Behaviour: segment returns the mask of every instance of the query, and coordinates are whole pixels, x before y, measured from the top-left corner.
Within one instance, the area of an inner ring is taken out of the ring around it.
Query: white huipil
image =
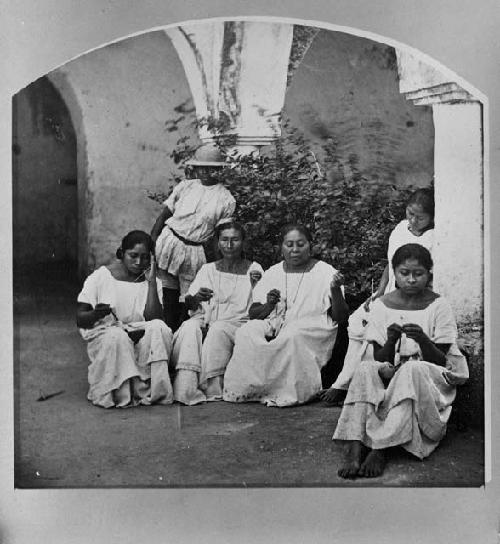
[[[166,273],[179,277],[181,299],[185,296],[190,285],[201,266],[206,263],[204,250],[201,244],[209,240],[213,236],[215,227],[219,221],[232,217],[235,209],[235,200],[229,191],[221,184],[203,185],[199,179],[186,179],[177,184],[168,199],[164,201],[163,206],[168,208],[173,215],[166,220],[165,225],[156,242],[156,257],[159,269],[159,277],[163,278]],[[186,244],[176,237],[174,231],[183,238],[200,245],[192,245]]]
[[[269,406],[285,406],[304,403],[312,398],[321,388],[321,369],[330,358],[336,337],[337,323],[333,321],[330,314],[331,302],[331,283],[336,269],[319,260],[309,271],[302,273],[286,273],[283,262],[276,264],[266,272],[254,291],[254,302],[265,303],[267,294],[272,289],[278,289],[281,294],[281,300],[267,319],[254,319],[242,326],[236,333],[233,355],[227,367],[224,380],[224,400],[232,402],[258,401]]]
[[[383,346],[387,339],[387,327],[393,323],[403,324],[408,323],[418,324],[435,344],[451,344],[444,367],[423,360],[418,343],[402,335],[399,353],[402,362],[386,389],[378,373],[381,363],[374,360],[373,356],[366,355],[354,373],[333,438],[341,440],[358,440],[371,449],[383,449],[399,445],[420,459],[427,456],[435,449],[445,433],[457,385],[464,383],[469,376],[466,361],[457,346],[457,330],[451,307],[444,298],[439,297],[423,310],[399,310],[387,308],[381,300],[374,301],[366,334],[366,340]]]
[[[236,330],[248,320],[248,310],[252,302],[252,284],[249,273],[257,271],[263,274],[261,265],[253,261],[245,275],[219,271],[214,262],[203,265],[189,289],[188,294],[193,296],[203,287],[211,289],[214,296],[207,302],[203,302],[199,310],[193,313],[192,317],[183,323],[175,334],[172,355],[172,362],[178,371],[174,382],[174,399],[186,405],[191,405],[206,401],[218,400],[222,398],[223,377],[228,362],[232,355]],[[204,327],[209,327],[203,340]]]
[[[131,406],[140,404],[147,405],[155,403],[168,404],[173,402],[173,394],[169,376],[168,363],[172,345],[172,332],[162,320],[145,321],[143,314],[148,294],[148,281],[128,282],[115,279],[107,267],[102,266],[91,274],[85,281],[82,290],[78,296],[78,302],[89,304],[94,307],[99,303],[109,304],[115,315],[109,315],[95,323],[91,329],[79,329],[82,337],[87,343],[87,350],[90,361],[88,372],[89,389],[87,398],[95,404],[106,408]],[[135,344],[129,337],[126,330],[145,330],[144,336]],[[157,280],[158,295],[161,301],[161,282]]]
[[[350,315],[348,331],[349,343],[342,370],[331,388],[347,390],[353,374],[366,350],[370,350],[370,347],[364,338],[365,330],[369,320],[370,313],[364,309],[364,303]],[[392,231],[389,238],[387,256],[389,271],[388,281],[384,294],[391,292],[396,288],[395,278],[392,263],[392,258],[397,249],[405,244],[414,243],[419,244],[426,248],[432,255],[432,251],[434,238],[434,229],[428,229],[419,236],[414,235],[409,229],[409,225],[408,220],[404,219]]]

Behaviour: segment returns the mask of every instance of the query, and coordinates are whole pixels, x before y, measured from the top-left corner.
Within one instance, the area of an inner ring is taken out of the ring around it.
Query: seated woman
[[[420,459],[427,457],[437,446],[445,434],[457,385],[465,382],[469,376],[466,361],[456,345],[457,329],[450,304],[428,287],[431,278],[432,260],[428,250],[418,244],[406,244],[395,251],[392,261],[397,289],[381,297],[373,303],[365,337],[373,347],[373,358],[366,357],[355,370],[333,438],[348,442],[347,463],[337,472],[342,478],[375,477],[382,474],[385,466],[385,449],[399,445]]]
[[[102,266],[91,274],[85,281],[82,290],[78,296],[77,321],[82,337],[86,340],[89,359],[88,378],[89,384],[88,399],[94,404],[105,408],[126,406],[173,403],[173,395],[169,374],[168,363],[172,342],[172,333],[162,320],[161,283],[156,277],[155,261],[150,260],[155,247],[151,238],[146,232],[136,230],[128,233],[123,239],[116,253],[117,261],[107,266]]]
[[[249,311],[250,321],[241,327],[236,334],[233,355],[227,367],[224,382],[224,400],[232,402],[258,401],[269,406],[286,406],[304,403],[313,398],[321,388],[321,367],[325,365],[331,355],[336,335],[337,323],[347,319],[348,311],[341,288],[343,276],[328,264],[311,257],[311,236],[307,229],[300,225],[287,225],[282,232],[282,252],[284,260],[268,269],[254,291],[254,301]]]
[[[371,349],[364,337],[366,328],[370,318],[370,304],[376,299],[394,290],[396,286],[393,272],[390,263],[395,252],[399,247],[409,243],[417,243],[425,247],[432,253],[434,234],[434,194],[432,188],[421,188],[413,192],[406,205],[406,218],[399,222],[390,235],[388,243],[387,258],[388,263],[385,268],[376,291],[369,299],[350,315],[348,331],[349,343],[342,370],[331,387],[320,392],[320,397],[328,405],[342,405],[355,370],[365,351]]]
[[[183,323],[175,335],[172,356],[172,362],[178,371],[174,383],[174,400],[190,406],[201,402],[222,399],[223,375],[233,351],[235,333],[240,326],[248,320],[248,310],[251,303],[253,287],[262,276],[263,270],[259,263],[247,261],[243,256],[244,230],[240,224],[232,220],[226,220],[215,227],[215,232],[218,248],[223,257],[219,260],[202,266],[190,287],[185,299],[186,305],[192,314],[191,318]]]

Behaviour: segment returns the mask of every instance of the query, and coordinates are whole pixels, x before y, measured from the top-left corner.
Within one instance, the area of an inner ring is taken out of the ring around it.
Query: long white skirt
[[[278,336],[270,341],[265,338],[270,326],[265,320],[252,320],[241,327],[236,333],[233,355],[227,367],[224,379],[224,389],[223,400],[231,402],[241,402],[256,401],[271,406],[287,406],[305,403],[321,390],[321,369],[330,358],[335,340],[337,330],[336,325],[325,327],[319,325],[320,320],[310,317],[287,323],[280,331]]]
[[[367,359],[360,364],[353,376],[333,438],[340,440],[355,440],[360,441],[371,449],[383,449],[396,446],[401,446],[420,459],[427,457],[437,446],[446,433],[446,425],[451,413],[452,405],[456,392],[455,387],[447,383],[443,376],[443,368],[428,362],[410,360],[404,363],[391,380],[386,390],[378,373],[381,363]]]
[[[364,340],[365,329],[368,323],[369,313],[364,310],[364,303],[349,316],[348,337],[348,348],[344,360],[342,370],[331,387],[335,389],[347,390],[354,374],[359,365],[362,358],[368,349],[372,353],[372,346]]]
[[[111,326],[94,330],[86,331],[87,349],[90,360],[88,371],[89,390],[87,397],[93,404],[107,408],[128,406],[157,404],[169,404],[173,402],[173,393],[169,375],[168,361],[172,345],[172,332],[161,319],[144,322],[145,335],[134,345],[125,330],[118,326]]]
[[[175,366],[177,373],[174,382],[174,400],[187,405],[192,405],[207,401],[222,400],[222,389],[225,370],[233,352],[236,331],[241,326],[242,322],[217,321],[210,324],[205,338],[203,339],[202,329],[203,321],[201,317],[196,316],[184,322],[175,334],[172,355],[172,362]]]

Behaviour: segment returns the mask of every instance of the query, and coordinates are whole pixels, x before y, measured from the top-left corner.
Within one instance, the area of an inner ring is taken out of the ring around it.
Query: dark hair
[[[408,201],[407,206],[414,204],[421,206],[423,212],[431,216],[433,223],[435,212],[434,191],[430,188],[420,188],[413,192]]]
[[[288,223],[281,228],[281,234],[280,238],[282,243],[283,243],[285,236],[290,232],[295,230],[302,234],[312,246],[313,242],[312,236],[309,230],[304,226],[298,223]]]
[[[122,240],[120,247],[116,250],[116,255],[118,259],[123,259],[123,253],[127,250],[132,249],[138,244],[144,244],[150,254],[154,252],[155,245],[150,235],[143,231],[139,230],[130,231]]]
[[[430,252],[420,244],[410,243],[399,247],[393,255],[391,263],[394,270],[405,261],[409,259],[414,259],[429,272],[432,270],[433,266],[432,258]]]
[[[243,225],[235,220],[229,219],[218,224],[215,228],[215,238],[218,240],[221,234],[224,230],[232,229],[231,228],[236,230],[240,233],[242,240],[245,240],[246,234]]]

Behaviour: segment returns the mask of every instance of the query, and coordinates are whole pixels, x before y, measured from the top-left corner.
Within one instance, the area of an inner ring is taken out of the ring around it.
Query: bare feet
[[[344,401],[347,394],[346,390],[330,388],[328,389],[322,389],[319,393],[319,399],[323,401],[326,405],[331,406],[342,406]]]
[[[338,471],[338,476],[347,479],[353,479],[358,475],[362,462],[368,451],[368,448],[359,441],[351,441],[349,444],[345,464]]]
[[[386,459],[385,450],[371,450],[370,452],[362,464],[360,469],[358,473],[359,476],[364,477],[371,478],[380,476],[383,472],[386,464]]]

